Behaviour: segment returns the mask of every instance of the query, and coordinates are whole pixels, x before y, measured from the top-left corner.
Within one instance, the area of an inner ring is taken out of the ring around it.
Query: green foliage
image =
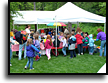
[[[85,10],[93,13],[96,14],[103,16],[107,17],[106,16],[106,2],[71,2],[73,3],[79,7]]]
[[[101,30],[104,31],[104,26],[100,26],[92,23],[80,23],[79,27],[80,27],[83,32],[88,32],[89,34],[93,34],[94,36],[95,37],[96,37],[98,33],[97,30],[99,28],[103,29]]]

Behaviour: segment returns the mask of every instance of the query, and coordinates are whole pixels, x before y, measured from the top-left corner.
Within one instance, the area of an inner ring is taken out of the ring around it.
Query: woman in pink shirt
[[[50,35],[47,35],[47,36],[45,44],[46,54],[48,58],[49,61],[51,58],[50,53],[52,45],[52,40]]]

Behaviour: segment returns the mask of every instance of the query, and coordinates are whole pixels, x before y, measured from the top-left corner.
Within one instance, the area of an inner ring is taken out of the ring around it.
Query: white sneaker
[[[48,60],[52,59],[50,58],[52,57],[48,58]]]
[[[79,53],[78,55],[80,55]]]
[[[9,65],[12,66],[12,64]]]
[[[25,69],[27,69],[27,66],[25,66]]]
[[[83,55],[83,53],[80,54]]]
[[[30,69],[28,70],[33,70],[34,68]]]

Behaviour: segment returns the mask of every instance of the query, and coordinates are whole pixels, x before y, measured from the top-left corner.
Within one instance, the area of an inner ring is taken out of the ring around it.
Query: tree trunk
[[[35,24],[35,33],[37,30],[37,24]]]
[[[68,30],[70,34],[72,30],[72,23],[68,22]]]
[[[34,3],[34,10],[36,10],[35,1]]]

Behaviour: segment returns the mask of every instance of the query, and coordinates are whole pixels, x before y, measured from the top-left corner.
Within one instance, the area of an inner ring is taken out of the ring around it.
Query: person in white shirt
[[[61,39],[61,42],[63,42],[63,46],[62,51],[65,57],[66,55],[66,49],[67,45],[66,36],[65,34]]]
[[[28,34],[29,35],[28,38],[29,40],[30,36],[31,33],[29,29],[32,27],[30,25],[26,25],[28,26],[25,28],[25,30]]]

